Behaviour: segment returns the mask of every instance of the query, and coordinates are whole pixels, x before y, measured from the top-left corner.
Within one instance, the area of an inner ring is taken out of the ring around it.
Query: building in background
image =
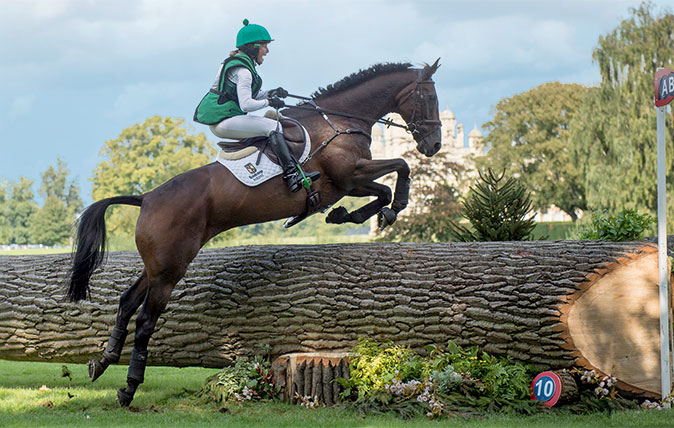
[[[448,182],[465,194],[474,183],[478,176],[471,157],[480,155],[481,149],[479,145],[483,138],[481,131],[475,125],[466,138],[463,123],[458,123],[453,112],[447,109],[440,113],[439,118],[442,123],[442,147],[439,153],[445,153],[447,159],[461,166],[463,170],[461,178],[456,178],[448,171],[444,171],[449,175]],[[371,150],[373,159],[405,158],[404,154],[411,150],[416,150],[416,143],[408,132],[403,129],[395,127],[376,126],[373,128]],[[569,216],[553,205],[544,213],[536,211],[534,221],[572,221]],[[394,188],[397,175],[393,173],[377,181]],[[401,215],[414,212],[415,197],[420,196],[411,194],[409,206]],[[403,119],[397,114],[391,114],[385,117],[399,123],[404,123]],[[376,228],[376,216],[371,219],[370,228],[372,234]],[[414,167],[408,156],[407,159],[413,171]],[[432,157],[424,161],[433,162]]]

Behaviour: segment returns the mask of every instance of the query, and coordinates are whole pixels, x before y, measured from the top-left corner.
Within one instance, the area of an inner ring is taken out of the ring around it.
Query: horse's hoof
[[[379,230],[383,230],[384,228],[393,224],[397,220],[397,215],[395,211],[389,208],[385,207],[378,212],[378,226]]]
[[[94,360],[90,360],[88,364],[88,374],[91,381],[93,382],[105,371],[105,367],[98,361]]]
[[[336,224],[340,224],[344,223],[349,219],[350,215],[344,207],[340,206],[340,207],[334,209],[327,215],[326,219],[326,223]]]
[[[126,388],[121,388],[118,390],[117,397],[118,401],[121,407],[128,407],[132,401],[133,399],[133,394],[128,394],[130,393],[126,392]]]

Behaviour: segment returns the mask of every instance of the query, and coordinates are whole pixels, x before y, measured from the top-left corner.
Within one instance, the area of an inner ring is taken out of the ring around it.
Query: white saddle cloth
[[[250,146],[236,152],[229,153],[222,150],[218,153],[216,160],[224,166],[240,181],[249,187],[253,187],[281,174],[283,171],[281,167],[273,162],[265,155],[260,156],[259,150],[256,147]],[[298,161],[301,163],[308,157],[311,146],[311,141],[307,131],[303,126],[303,130],[306,139],[306,143],[303,152]]]

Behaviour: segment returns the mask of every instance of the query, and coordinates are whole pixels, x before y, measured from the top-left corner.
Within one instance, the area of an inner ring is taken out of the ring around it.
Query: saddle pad
[[[281,174],[283,171],[281,167],[268,158],[266,154],[260,155],[260,150],[252,146],[245,149],[249,151],[247,155],[238,159],[228,159],[232,156],[223,150],[218,153],[216,161],[224,166],[240,181],[249,187],[253,187]],[[303,128],[306,139],[306,144],[298,161],[301,163],[308,157],[311,146],[310,138],[307,130]]]

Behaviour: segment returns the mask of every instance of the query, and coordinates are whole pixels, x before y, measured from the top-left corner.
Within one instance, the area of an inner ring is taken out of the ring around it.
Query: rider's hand
[[[285,98],[288,96],[288,91],[281,87],[277,87],[279,88],[269,90],[268,93],[270,97],[274,97]]]
[[[286,106],[285,102],[279,98],[277,97],[273,97],[269,99],[269,106],[273,108],[278,109]]]

